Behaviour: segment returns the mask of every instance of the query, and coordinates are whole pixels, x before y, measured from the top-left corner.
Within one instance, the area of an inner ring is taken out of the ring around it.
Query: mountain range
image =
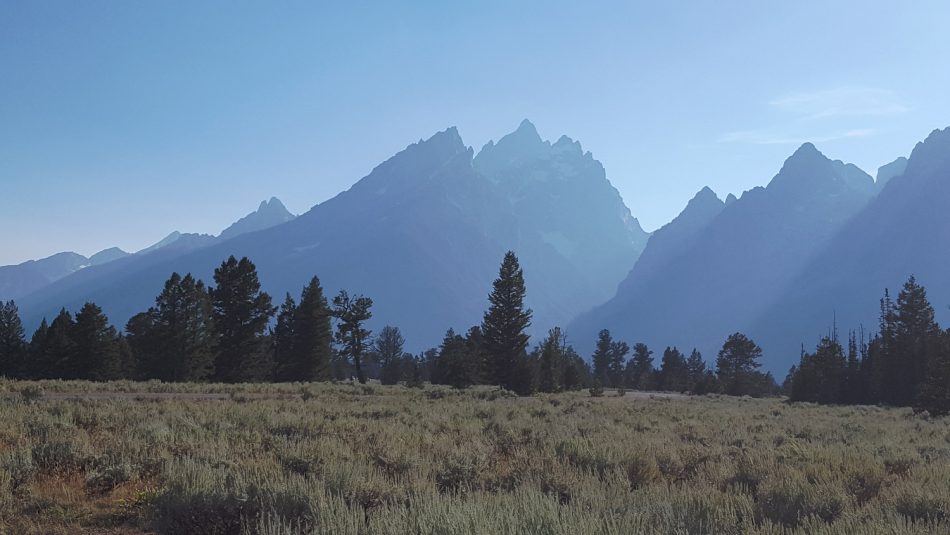
[[[15,265],[0,266],[0,301],[22,298],[83,269],[99,266],[134,255],[116,247],[112,247],[99,252],[87,258],[75,252],[61,252],[39,260],[32,260]],[[220,233],[217,237],[206,234],[184,233],[174,231],[158,242],[133,254],[141,256],[162,249],[182,252],[202,247],[246,233],[265,229],[292,220],[295,216],[288,211],[279,199],[272,198],[261,203],[258,209],[237,221]]]
[[[673,344],[687,351],[695,346],[711,361],[728,333],[745,331],[763,347],[765,368],[779,375],[798,358],[802,345],[809,346],[836,324],[841,330],[863,325],[869,333],[876,324],[877,302],[886,286],[894,291],[913,273],[927,287],[940,316],[950,302],[950,280],[945,275],[950,259],[950,215],[950,130],[935,131],[910,154],[880,168],[876,180],[856,166],[828,158],[809,142],[796,149],[766,186],[722,198],[707,187],[698,192],[674,220],[651,234],[644,231],[608,179],[603,166],[570,137],[545,142],[527,119],[514,131],[474,152],[453,127],[406,147],[342,193],[295,218],[274,198],[217,236],[174,233],[151,248],[130,255],[114,249],[97,262],[69,253],[18,266],[19,280],[0,269],[0,290],[35,279],[37,287],[16,297],[29,325],[65,306],[73,310],[89,299],[100,305],[117,325],[149,306],[171,271],[188,272],[210,282],[214,268],[229,255],[248,256],[257,264],[264,288],[279,300],[285,292],[297,293],[313,274],[319,276],[328,294],[344,289],[374,298],[374,330],[388,323],[400,326],[412,351],[437,345],[447,327],[462,330],[478,323],[487,305],[487,294],[505,250],[514,250],[520,258],[528,286],[527,303],[535,312],[531,335],[538,336],[554,325],[564,326],[571,342],[588,354],[599,329],[609,328],[616,339],[646,343],[657,352]]]
[[[97,302],[115,323],[120,324],[149,306],[171,272],[190,273],[210,282],[214,268],[230,255],[246,256],[256,263],[264,289],[279,299],[286,292],[296,293],[313,275],[319,276],[330,295],[342,288],[369,296],[375,300],[373,328],[394,322],[404,331],[409,347],[418,350],[438,343],[448,327],[463,330],[480,322],[499,263],[508,249],[517,251],[531,288],[527,301],[534,312],[534,334],[540,334],[554,324],[566,324],[575,314],[607,299],[643,249],[648,237],[607,178],[603,166],[571,139],[562,136],[555,144],[541,139],[532,123],[524,120],[514,132],[486,145],[476,156],[453,127],[407,147],[340,194],[292,220],[261,231],[250,232],[182,252],[167,246],[146,255],[135,255],[100,266],[89,267],[34,292],[19,301],[27,321],[34,324],[63,306],[74,309],[87,300]]]
[[[740,331],[749,335],[765,349],[765,368],[779,375],[798,360],[802,346],[808,349],[834,328],[873,331],[877,324],[878,301],[887,287],[895,294],[907,277],[914,273],[929,290],[938,313],[944,313],[950,300],[950,281],[945,274],[949,259],[950,217],[950,132],[935,131],[907,157],[881,167],[876,181],[855,166],[827,158],[808,142],[799,148],[766,187],[749,190],[738,199],[722,201],[708,188],[700,191],[677,218],[652,234],[645,250],[612,299],[575,319],[567,332],[586,349],[600,328],[609,328],[616,337],[643,342],[658,350],[672,344],[686,350],[698,347],[711,362],[726,335]]]

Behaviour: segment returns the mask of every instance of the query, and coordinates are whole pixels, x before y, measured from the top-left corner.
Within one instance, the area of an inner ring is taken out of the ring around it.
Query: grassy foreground
[[[164,385],[156,383],[0,383],[0,533],[249,533],[418,534],[505,533],[947,533],[950,523],[950,419],[924,420],[904,410],[869,407],[827,407],[728,397],[674,398],[633,394],[592,398],[587,392],[517,398],[499,390],[332,385]],[[148,397],[145,392],[218,393],[217,397]],[[115,393],[81,400],[83,393]]]

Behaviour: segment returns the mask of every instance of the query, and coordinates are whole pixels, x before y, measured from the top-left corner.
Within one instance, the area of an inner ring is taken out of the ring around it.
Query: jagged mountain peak
[[[781,177],[813,172],[822,167],[828,165],[831,161],[810,142],[807,142],[803,144],[791,155],[785,160],[781,169],[772,182],[774,182]]]
[[[901,156],[893,161],[880,167],[879,168],[875,180],[875,185],[879,192],[892,178],[903,175],[907,168],[908,160],[906,157]]]
[[[823,192],[832,193],[846,188],[868,195],[872,195],[874,188],[874,179],[855,165],[837,160],[831,160],[822,153],[811,143],[806,142],[787,158],[778,174],[772,179],[766,188],[767,191],[785,196],[800,197],[807,198]]]
[[[699,192],[697,192],[687,205],[687,207],[692,203],[696,202],[707,203],[714,203],[723,204],[723,202],[715,192],[708,186],[704,186]]]
[[[487,142],[475,157],[476,163],[491,175],[498,169],[527,160],[531,160],[549,155],[552,147],[550,142],[542,140],[533,123],[524,119],[516,130],[500,138],[497,143],[493,141]]]
[[[521,122],[516,130],[513,134],[516,134],[520,137],[535,139],[540,140],[540,135],[539,135],[535,126],[529,119],[525,118]]]
[[[456,126],[452,126],[438,132],[426,139],[420,139],[420,141],[407,147],[407,151],[413,148],[418,149],[444,151],[451,153],[459,153],[469,150],[463,141]],[[396,157],[406,151],[404,151],[393,157]]]
[[[924,175],[928,174],[931,170],[945,167],[950,161],[950,127],[934,130],[925,140],[916,144],[907,163],[905,174]]]
[[[258,208],[258,212],[268,211],[277,212],[284,214],[292,215],[282,202],[276,197],[272,197],[268,200],[265,200],[261,202]]]
[[[262,230],[293,220],[296,216],[289,212],[280,200],[272,196],[269,200],[262,201],[257,210],[243,217],[222,231],[218,238],[223,239],[229,239],[245,233]]]
[[[373,168],[371,172],[338,197],[344,198],[371,195],[363,198],[379,198],[403,194],[426,187],[433,178],[444,178],[452,173],[444,173],[448,166],[455,165],[457,170],[471,167],[473,156],[473,150],[465,145],[456,127],[453,126],[410,145]]]
[[[552,147],[554,153],[571,153],[578,156],[585,155],[583,151],[581,143],[563,134],[554,144]],[[589,151],[586,155],[593,158]]]

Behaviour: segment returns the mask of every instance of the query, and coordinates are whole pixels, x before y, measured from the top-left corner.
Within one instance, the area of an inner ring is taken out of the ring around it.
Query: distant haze
[[[425,2],[354,5],[189,2],[133,3],[3,3],[0,14],[0,266],[70,250],[87,256],[112,246],[135,252],[172,232],[216,233],[265,199],[276,196],[298,214],[348,188],[377,164],[412,143],[453,125],[476,150],[530,118],[546,140],[568,134],[599,160],[634,215],[648,232],[670,221],[704,185],[723,196],[766,184],[800,143],[811,140],[827,157],[853,162],[873,176],[879,166],[905,155],[935,127],[950,125],[950,71],[944,67],[950,52],[946,31],[950,3],[921,1],[900,5],[869,1],[761,3],[657,3]]]

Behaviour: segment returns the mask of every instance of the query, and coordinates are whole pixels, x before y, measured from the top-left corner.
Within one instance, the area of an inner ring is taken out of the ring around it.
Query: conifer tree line
[[[64,309],[49,324],[45,319],[28,342],[14,302],[0,304],[0,375],[17,378],[110,380],[115,379],[240,382],[261,381],[322,381],[354,378],[362,383],[374,378],[385,384],[444,384],[461,388],[479,384],[497,385],[521,394],[607,387],[709,393],[764,395],[776,389],[770,375],[757,372],[761,350],[739,332],[729,338],[712,371],[695,349],[687,358],[675,347],[664,350],[658,369],[654,365],[653,352],[645,345],[614,341],[607,330],[601,332],[590,365],[576,352],[559,326],[552,328],[544,339],[529,349],[532,310],[525,308],[525,277],[514,252],[506,253],[488,298],[489,305],[481,323],[461,335],[449,328],[440,346],[415,355],[405,351],[405,339],[397,326],[384,326],[375,337],[365,324],[372,318],[372,299],[342,290],[330,301],[316,276],[302,290],[298,299],[288,293],[278,307],[261,287],[256,268],[249,259],[229,257],[214,272],[214,287],[190,275],[171,274],[151,308],[130,318],[123,333],[115,330],[97,305],[88,302],[74,317]]]
[[[927,297],[925,289],[912,275],[902,287],[895,302],[887,289],[880,301],[880,319],[877,333],[866,338],[862,330],[849,332],[845,348],[834,327],[827,336],[822,337],[813,353],[802,352],[799,364],[791,368],[783,386],[792,401],[807,401],[829,404],[882,404],[913,407],[937,415],[950,414],[950,330],[944,330],[935,322],[934,309]]]
[[[375,334],[365,326],[372,317],[372,299],[343,290],[329,300],[316,276],[295,296],[288,294],[278,307],[261,287],[256,268],[250,259],[229,257],[214,272],[214,287],[190,275],[171,274],[151,308],[130,318],[122,333],[113,327],[97,305],[87,302],[74,316],[64,309],[50,321],[44,320],[28,340],[14,302],[0,303],[0,376],[33,379],[141,380],[246,382],[251,381],[320,381],[352,379],[415,386],[426,382],[462,387],[481,384],[500,386],[521,394],[607,388],[762,396],[780,392],[772,376],[759,370],[763,350],[741,332],[728,336],[711,367],[695,348],[687,355],[675,347],[667,347],[658,355],[643,343],[628,344],[601,330],[589,362],[576,351],[558,326],[531,348],[528,334],[533,312],[525,306],[525,278],[515,254],[506,253],[490,292],[482,322],[461,334],[449,328],[439,346],[415,355],[404,350],[406,341],[398,327],[386,325]],[[800,363],[790,371],[782,387],[792,400],[825,403],[880,403],[913,407],[936,414],[950,413],[950,332],[939,328],[924,288],[911,276],[895,301],[884,291],[878,332],[870,337],[852,331],[843,345],[835,330],[821,340],[813,353],[802,352]]]
[[[189,275],[172,274],[155,300],[154,306],[130,318],[122,334],[111,326],[99,306],[87,302],[74,317],[63,308],[50,324],[44,319],[28,343],[14,302],[0,303],[0,376],[33,379],[135,380],[248,382],[253,381],[319,381],[331,379],[335,368],[339,375],[352,373],[365,382],[363,356],[370,351],[370,332],[364,327],[371,314],[372,300],[361,295],[351,296],[344,290],[329,304],[316,276],[303,288],[298,303],[289,293],[280,307],[273,306],[271,296],[262,291],[256,268],[250,259],[230,257],[215,270],[213,288]],[[337,319],[337,331],[333,333],[333,319]]]

